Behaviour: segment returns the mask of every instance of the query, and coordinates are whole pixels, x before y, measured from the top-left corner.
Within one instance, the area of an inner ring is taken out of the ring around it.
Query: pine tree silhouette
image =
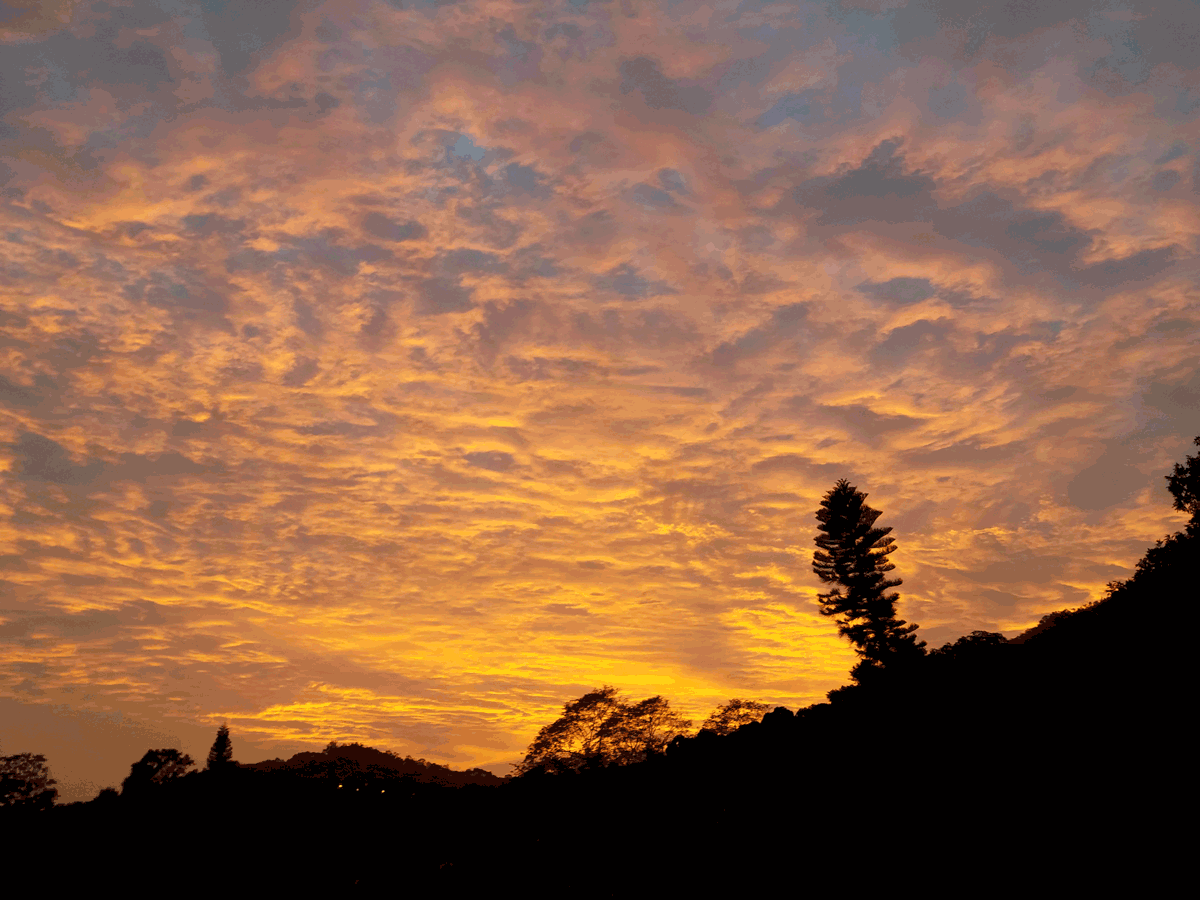
[[[918,626],[896,618],[895,603],[899,594],[885,594],[886,589],[903,584],[900,579],[885,580],[885,574],[896,567],[886,559],[896,549],[894,539],[888,536],[892,529],[872,527],[882,512],[865,505],[866,494],[860,492],[845,479],[841,479],[825,496],[816,515],[821,533],[814,539],[819,548],[814,554],[813,570],[825,582],[840,585],[827,593],[818,595],[822,615],[837,616],[839,634],[852,642],[860,658],[850,674],[859,683],[889,665],[923,656],[925,644],[913,634]]]
[[[206,768],[210,771],[223,771],[232,767],[232,749],[228,727],[223,724],[218,730],[216,738],[208,754]]]

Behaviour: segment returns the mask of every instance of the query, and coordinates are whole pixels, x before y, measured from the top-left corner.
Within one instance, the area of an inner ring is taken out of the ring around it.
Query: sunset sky
[[[5,0],[0,22],[0,754],[45,753],[63,800],[90,799],[151,747],[177,746],[201,762],[223,721],[243,763],[352,740],[452,766],[506,772],[567,701],[606,683],[637,699],[660,693],[697,723],[732,696],[798,709],[847,681],[854,654],[818,610],[811,561],[819,500],[842,476],[851,480],[894,530],[901,613],[933,647],[979,628],[1015,636],[1048,612],[1097,600],[1157,539],[1182,526],[1163,479],[1200,433],[1200,118],[1200,9],[1192,2],[965,3],[955,0],[741,3],[136,0],[130,4]]]

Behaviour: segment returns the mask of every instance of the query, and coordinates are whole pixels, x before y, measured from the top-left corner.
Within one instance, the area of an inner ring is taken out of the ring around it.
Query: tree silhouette
[[[602,686],[565,705],[563,716],[541,729],[531,745],[523,762],[516,766],[513,774],[518,776],[537,771],[551,773],[577,772],[586,768],[630,764],[642,761],[649,756],[662,753],[673,738],[687,729],[691,723],[670,710],[669,702],[660,696],[652,697],[635,704],[625,703],[616,687]]]
[[[233,766],[232,757],[232,750],[229,730],[227,726],[223,724],[219,728],[214,742],[207,758],[206,769],[210,771],[226,771]]]
[[[1173,505],[1176,510],[1189,513],[1191,517],[1188,527],[1189,532],[1200,528],[1200,453],[1196,456],[1185,456],[1186,464],[1174,463],[1172,475],[1164,476],[1168,483],[1168,489],[1174,497]],[[1200,447],[1200,435],[1193,440],[1196,445]]]
[[[52,807],[57,797],[56,780],[51,777],[43,755],[26,753],[0,758],[0,808],[17,808],[29,810],[45,810]]]
[[[516,767],[514,774],[519,775],[538,770],[549,772],[577,771],[597,760],[605,759],[606,742],[610,737],[602,727],[622,705],[618,692],[613,686],[604,686],[564,705],[563,715],[553,723],[542,728],[531,745],[523,762]]]
[[[734,698],[717,708],[705,721],[701,727],[722,736],[731,733],[749,722],[761,720],[763,716],[769,709],[768,705],[760,702],[743,700]]]
[[[1183,532],[1174,532],[1157,541],[1137,564],[1134,575],[1127,580],[1108,582],[1108,597],[1129,602],[1135,596],[1149,597],[1156,592],[1162,592],[1164,596],[1174,596],[1185,590],[1193,590],[1190,571],[1200,549],[1200,456],[1187,456],[1185,464],[1174,464],[1172,474],[1165,476],[1168,489],[1174,497],[1173,505],[1176,510],[1190,514],[1190,519]],[[1200,447],[1200,435],[1193,440]]]
[[[692,723],[670,709],[668,701],[659,695],[632,705],[621,705],[601,727],[607,739],[608,756],[607,763],[626,765],[643,761],[651,756],[665,752],[665,748],[676,735],[686,732]]]
[[[147,791],[174,781],[186,774],[194,764],[190,756],[183,754],[178,749],[153,749],[147,751],[143,758],[132,765],[130,774],[122,781],[122,795],[143,796]]]
[[[843,478],[824,497],[816,514],[821,533],[814,539],[819,548],[814,554],[813,570],[823,582],[840,585],[827,593],[818,595],[821,614],[837,617],[839,634],[852,642],[860,658],[850,674],[859,683],[889,665],[923,656],[925,644],[912,633],[918,628],[896,618],[895,603],[899,594],[885,594],[886,589],[903,584],[900,579],[885,580],[885,573],[896,568],[886,557],[896,549],[894,539],[888,536],[892,529],[872,527],[881,513],[865,504],[866,494],[859,491]]]

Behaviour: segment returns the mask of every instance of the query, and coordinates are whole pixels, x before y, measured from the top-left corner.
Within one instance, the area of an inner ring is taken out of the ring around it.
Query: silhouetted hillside
[[[420,759],[400,756],[356,743],[340,746],[333,742],[322,752],[299,752],[286,761],[278,758],[251,764],[241,764],[240,768],[259,772],[286,773],[311,778],[349,778],[365,775],[380,777],[404,776],[421,783],[430,783],[456,787],[468,785],[499,786],[508,780],[485,770],[477,768],[459,771]]]

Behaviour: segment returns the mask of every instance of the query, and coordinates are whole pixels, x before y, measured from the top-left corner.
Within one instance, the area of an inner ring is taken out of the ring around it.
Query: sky
[[[201,762],[223,722],[243,763],[354,740],[454,767],[508,772],[538,731],[585,691],[610,683],[635,700],[659,693],[697,724],[732,696],[799,709],[846,682],[855,654],[819,612],[811,564],[820,498],[847,477],[893,530],[900,613],[933,648],[977,629],[1017,635],[1049,612],[1097,600],[1159,538],[1182,526],[1163,479],[1200,433],[1200,156],[1200,11],[1194,2],[961,3],[956,0],[701,3],[142,0],[124,3],[3,0],[0,24],[0,754],[43,753],[68,802],[118,783],[147,748],[177,746]]]

